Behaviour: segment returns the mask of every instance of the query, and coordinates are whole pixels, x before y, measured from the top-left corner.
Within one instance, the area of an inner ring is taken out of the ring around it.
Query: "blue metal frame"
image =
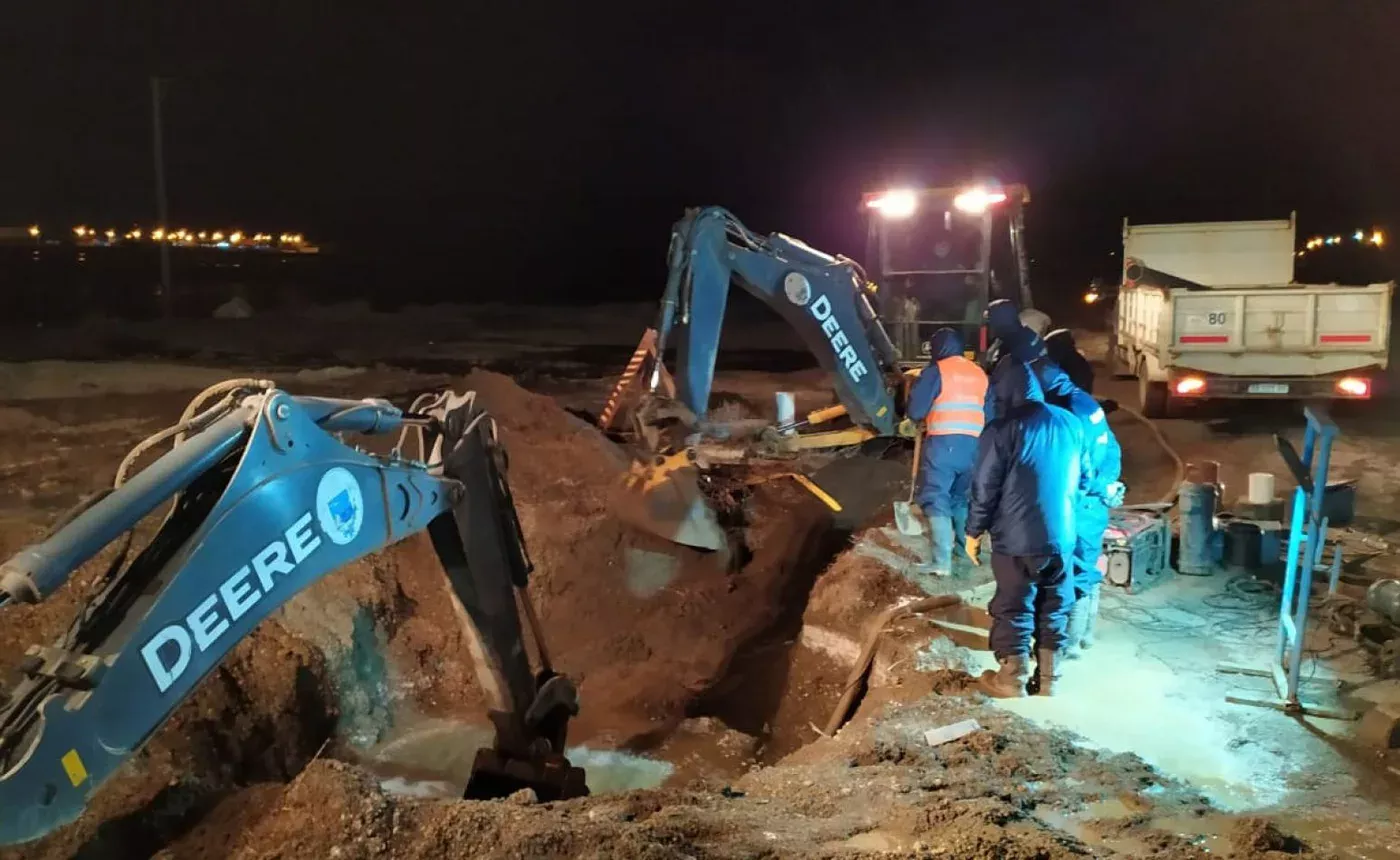
[[[1276,435],[1275,440],[1281,455],[1297,483],[1293,494],[1284,578],[1281,587],[1275,658],[1267,670],[1221,665],[1220,671],[1269,677],[1273,682],[1277,700],[1227,696],[1229,702],[1273,707],[1294,714],[1353,719],[1358,715],[1346,709],[1326,708],[1302,701],[1299,694],[1310,598],[1314,572],[1320,564],[1329,521],[1322,514],[1332,447],[1341,432],[1329,416],[1311,406],[1304,406],[1306,426],[1301,457],[1286,439]],[[1334,559],[1334,568],[1339,569],[1340,555]]]
[[[1326,415],[1319,417],[1311,407],[1305,407],[1306,426],[1300,468],[1310,480],[1305,483],[1300,477],[1293,494],[1284,581],[1281,590],[1276,656],[1272,668],[1276,690],[1288,708],[1301,709],[1298,691],[1313,572],[1321,558],[1328,522],[1321,514],[1333,441],[1340,431]]]
[[[232,647],[286,601],[325,574],[423,529],[454,506],[454,482],[432,475],[422,463],[374,457],[343,444],[330,434],[337,431],[391,432],[403,417],[389,404],[297,398],[277,391],[253,398],[94,506],[55,536],[6,563],[7,571],[22,568],[48,593],[77,567],[175,492],[182,491],[242,444],[243,452],[225,490],[198,527],[159,571],[154,597],[131,612],[108,641],[82,660],[93,672],[90,689],[61,688],[43,701],[37,739],[9,772],[0,775],[0,844],[28,841],[79,817],[88,799],[118,767],[139,749]]]

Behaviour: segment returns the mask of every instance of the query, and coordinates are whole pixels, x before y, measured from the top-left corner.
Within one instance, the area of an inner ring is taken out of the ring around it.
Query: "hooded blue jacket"
[[[1092,395],[1094,376],[1092,365],[1078,349],[1072,331],[1062,328],[1048,333],[1044,339],[1044,347],[1046,355],[1067,374],[1073,384],[1086,393]]]
[[[977,448],[977,438],[971,435],[954,434],[925,438],[922,445],[918,484],[918,502],[930,515],[951,516],[958,522],[966,505],[967,484]],[[941,392],[942,382],[938,361],[963,354],[963,341],[955,330],[944,328],[936,331],[930,339],[931,361],[922,370],[910,393],[906,411],[909,418],[922,424],[928,416]]]
[[[999,365],[990,396],[998,401],[997,418],[987,425],[980,437],[972,481],[966,535],[977,536],[990,532],[994,551],[1003,556],[1035,556],[1073,552],[1076,540],[1075,512],[1083,458],[1083,434],[1078,420],[1066,410],[1045,403],[1041,388],[1024,363],[1006,360]]]
[[[1017,322],[1017,328],[997,342],[997,349],[989,352],[989,378],[994,379],[1001,371],[1002,365],[1012,361],[1027,364],[1045,355],[1045,345],[1041,338],[1032,330]],[[997,398],[990,396],[985,401],[984,415],[988,422],[997,416]]]
[[[929,342],[931,357],[929,362],[922,370],[910,393],[906,412],[909,418],[916,422],[923,422],[933,407],[934,402],[941,393],[941,374],[937,365],[938,360],[963,354],[963,344],[957,332],[950,328],[939,328],[932,336]]]
[[[1104,503],[1108,485],[1121,480],[1121,449],[1102,409],[1094,398],[1073,383],[1069,375],[1047,356],[1031,362],[1030,367],[1041,386],[1048,403],[1065,408],[1079,420],[1084,439],[1084,457],[1081,490],[1084,496]]]
[[[1016,306],[1009,299],[998,299],[988,304],[986,311],[987,324],[990,336],[995,339],[1003,339],[1016,333],[1022,326]]]

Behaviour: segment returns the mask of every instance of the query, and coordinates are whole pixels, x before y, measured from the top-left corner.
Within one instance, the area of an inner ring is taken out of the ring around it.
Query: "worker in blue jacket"
[[[1061,328],[1044,335],[1045,354],[1067,374],[1071,382],[1078,388],[1089,395],[1093,394],[1094,375],[1092,366],[1076,345],[1073,334],[1069,329]]]
[[[922,370],[910,393],[906,414],[913,421],[924,425],[918,477],[918,502],[930,521],[931,541],[930,561],[919,569],[937,576],[950,576],[955,542],[962,535],[967,516],[967,496],[972,468],[985,418],[984,406],[988,385],[986,374],[976,363],[964,357],[962,338],[952,328],[939,328],[929,340],[930,362]]]
[[[1079,420],[1083,436],[1082,471],[1075,514],[1076,540],[1073,556],[1073,578],[1075,601],[1070,615],[1065,657],[1074,660],[1079,649],[1092,646],[1102,579],[1098,564],[1104,534],[1109,524],[1110,510],[1122,504],[1125,489],[1121,481],[1121,449],[1098,401],[1072,382],[1070,376],[1046,355],[1031,359],[1029,364],[1049,403],[1066,409]]]
[[[985,319],[989,341],[987,351],[984,357],[984,369],[990,374],[1015,341],[1030,331],[1023,326],[1017,309],[1014,303],[1006,299],[998,299],[988,304],[985,313]]]
[[[1027,363],[1046,354],[1046,345],[1039,335],[1027,326],[1017,322],[1017,328],[1003,328],[995,344],[995,355],[988,354],[992,363],[988,365],[989,378],[995,378],[1001,365],[1011,361]],[[989,421],[996,417],[998,398],[989,396],[986,401],[986,419]]]
[[[1066,643],[1068,617],[1073,603],[1072,555],[1076,542],[1075,508],[1082,466],[1083,436],[1079,422],[1068,411],[1045,403],[1040,386],[1025,363],[1013,359],[1000,362],[992,379],[992,397],[997,399],[997,417],[987,424],[980,438],[971,487],[966,546],[969,556],[977,559],[983,535],[990,532],[996,592],[988,608],[993,620],[989,639],[1000,669],[985,674],[979,683],[984,691],[996,697],[1024,697],[1031,677],[1030,652],[1036,646],[1039,693],[1051,696],[1058,675],[1057,656]]]
[[[985,313],[985,321],[990,341],[984,359],[984,369],[990,374],[1000,359],[1008,354],[1012,348],[1020,345],[1025,338],[1034,338],[1037,343],[1043,343],[1042,333],[1050,324],[1050,318],[1042,312],[1031,309],[1019,311],[1014,303],[1007,299],[998,299],[988,304]]]

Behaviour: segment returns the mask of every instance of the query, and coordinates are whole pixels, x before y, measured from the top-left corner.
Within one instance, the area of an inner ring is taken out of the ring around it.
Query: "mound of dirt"
[[[1134,756],[1101,756],[996,708],[965,699],[934,698],[920,704],[867,713],[835,738],[820,740],[774,766],[752,772],[734,783],[687,790],[650,790],[539,805],[528,792],[497,802],[430,801],[387,794],[359,769],[334,761],[316,760],[288,786],[255,786],[227,799],[159,856],[166,858],[421,858],[478,857],[589,858],[599,857],[700,858],[855,856],[1002,858],[1154,857],[1163,860],[1203,860],[1212,854],[1195,846],[1188,830],[1167,836],[1154,826],[1161,820],[1181,821],[1204,815],[1209,807],[1190,789],[1163,778]],[[1309,856],[1306,849],[1263,822],[1238,824],[1234,857],[1263,857],[1280,845]],[[978,719],[981,730],[934,748],[922,737],[927,730],[966,719]],[[1094,811],[1108,799],[1125,813],[1115,817],[1112,838],[1100,836]]]
[[[526,392],[505,376],[477,370],[464,383],[495,418],[510,459],[509,477],[536,572],[530,587],[556,664],[578,682],[582,707],[572,738],[607,745],[649,747],[684,719],[698,697],[724,677],[736,652],[787,617],[799,615],[814,575],[843,544],[845,536],[834,530],[820,503],[788,481],[762,485],[748,500],[750,526],[743,539],[753,556],[733,571],[716,556],[675,546],[623,526],[608,510],[607,496],[627,462],[599,432],[560,407],[553,399]]]

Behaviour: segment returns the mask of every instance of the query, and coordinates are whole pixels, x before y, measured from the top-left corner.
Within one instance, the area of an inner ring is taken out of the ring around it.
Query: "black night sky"
[[[1393,57],[1400,7],[1394,0],[1139,0],[1135,2],[916,2],[691,4],[615,2],[453,3],[130,3],[9,3],[0,33],[5,119],[0,124],[0,224],[154,223],[148,76],[172,77],[165,109],[172,223],[268,225],[403,262],[400,289],[411,290],[416,271],[459,279],[463,300],[540,296],[650,297],[660,292],[668,227],[686,205],[724,204],[757,230],[789,232],[829,251],[860,254],[859,194],[895,180],[954,183],[975,172],[1030,184],[1034,197],[1028,219],[1039,290],[1077,290],[1091,274],[1108,270],[1122,216],[1141,221],[1284,217],[1297,208],[1303,234],[1378,224],[1400,230],[1400,71]]]

